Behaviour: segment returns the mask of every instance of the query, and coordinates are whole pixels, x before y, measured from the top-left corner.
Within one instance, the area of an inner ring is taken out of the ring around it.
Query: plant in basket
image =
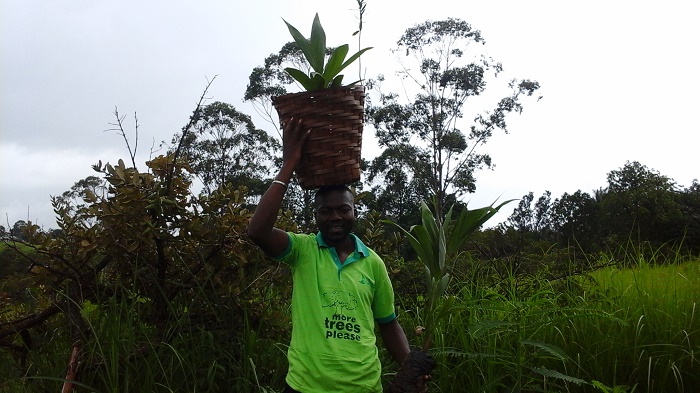
[[[273,97],[272,102],[279,115],[280,123],[284,124],[292,118],[300,119],[305,128],[312,130],[302,153],[302,159],[295,171],[302,189],[313,189],[331,185],[351,183],[360,180],[361,145],[364,115],[364,87],[358,84],[359,80],[343,87],[343,75],[339,73],[371,48],[363,48],[348,58],[349,46],[345,44],[333,49],[326,61],[326,35],[317,13],[312,24],[311,37],[307,38],[285,20],[288,29],[310,66],[309,74],[296,68],[289,67],[284,70],[304,88],[304,92]]]
[[[312,70],[308,75],[304,72],[298,69],[290,67],[285,68],[285,71],[308,91],[330,88],[341,87],[344,76],[339,73],[372,47],[362,49],[346,60],[350,45],[344,44],[339,46],[332,51],[326,63],[326,36],[318,15],[316,13],[312,26],[310,38],[308,39],[293,26],[283,19],[296,43],[302,51]],[[356,85],[361,80],[357,80],[349,85]]]

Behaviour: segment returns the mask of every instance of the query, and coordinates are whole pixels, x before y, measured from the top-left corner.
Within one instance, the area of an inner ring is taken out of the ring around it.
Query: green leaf
[[[470,210],[464,209],[459,215],[451,231],[447,248],[452,252],[457,251],[463,242],[480,227],[479,221],[480,222],[489,208],[480,208],[482,209]]]
[[[568,357],[562,349],[555,345],[537,341],[527,340],[522,340],[519,342],[523,345],[528,345],[536,347],[541,349],[556,357],[560,360],[566,360]]]
[[[331,83],[331,87],[335,88],[343,86],[342,85],[343,75],[339,75],[335,77]]]
[[[439,262],[437,259],[436,248],[428,231],[424,226],[417,225],[413,227],[411,231],[415,236],[419,245],[419,250],[412,244],[414,251],[416,251],[423,262],[429,269],[434,278],[440,270]]]
[[[392,225],[400,230],[406,237],[414,250],[422,260],[421,256],[424,252],[423,248],[418,240],[411,232],[405,229],[396,223],[389,220],[382,220],[383,223]],[[413,230],[413,228],[410,229]]]
[[[486,334],[495,329],[501,329],[513,327],[517,323],[507,321],[485,320],[481,320],[474,324],[469,326],[467,330],[468,333],[476,338],[481,337]]]
[[[315,90],[311,78],[305,73],[299,70],[294,68],[289,67],[284,69],[288,74],[298,82],[307,90]]]
[[[451,225],[452,221],[453,207],[455,206],[451,206],[444,218],[444,223],[443,225],[447,226]]]
[[[356,53],[346,60],[343,64],[338,71],[339,72],[346,68],[348,66],[353,62],[359,58],[362,54],[368,50],[372,49],[372,47],[368,47],[361,50]]]
[[[307,90],[319,90],[327,87],[328,84],[326,79],[324,78],[322,74],[314,72],[312,72],[311,85],[312,83],[313,88]]]
[[[435,218],[432,212],[425,202],[421,202],[421,217],[422,223],[430,235],[431,239],[437,243],[438,236],[437,231],[438,233],[437,224]]]
[[[442,296],[445,292],[449,283],[450,280],[450,276],[447,272],[440,280],[438,288],[438,292],[437,294],[438,296]]]
[[[452,229],[449,238],[447,249],[450,253],[456,252],[464,241],[483,225],[487,221],[491,218],[506,204],[515,200],[508,200],[495,207],[489,206],[473,210],[466,210],[462,211]]]
[[[552,378],[561,380],[580,385],[587,382],[585,380],[575,377],[567,375],[557,371],[541,367],[535,367],[533,371],[548,378]]]
[[[291,76],[304,86],[308,91],[331,87],[340,87],[342,84],[342,78],[337,78],[342,70],[359,58],[360,55],[371,48],[362,49],[345,61],[349,48],[347,44],[339,46],[331,55],[328,64],[325,64],[326,44],[326,35],[319,18],[316,13],[312,26],[310,39],[308,39],[296,28],[283,19],[287,27],[295,42],[301,50],[310,66],[313,71],[323,75],[323,82],[319,80],[309,84],[307,79],[313,80],[316,77],[312,74],[309,78],[302,77],[297,74]],[[358,81],[348,85],[350,86],[360,82]]]
[[[313,52],[311,50],[311,45],[309,41],[305,38],[303,34],[299,32],[296,28],[283,19],[283,20],[287,26],[289,31],[293,38],[295,42],[299,47],[302,51],[302,52],[309,63],[312,63],[313,56]]]
[[[310,41],[310,47],[314,61],[309,61],[314,70],[319,73],[323,73],[326,47],[326,37],[324,29],[321,25],[319,17],[317,13],[312,24],[312,27]]]
[[[323,72],[323,75],[326,80],[330,80],[334,78],[338,74],[350,47],[346,44],[340,46],[334,50],[327,63]]]
[[[444,233],[443,227],[435,218],[432,212],[425,202],[421,202],[421,208],[422,222],[430,237],[431,243],[431,247],[434,248],[435,258],[434,263],[436,264],[431,269],[434,275],[439,272],[441,273],[444,268],[446,256],[445,234]]]

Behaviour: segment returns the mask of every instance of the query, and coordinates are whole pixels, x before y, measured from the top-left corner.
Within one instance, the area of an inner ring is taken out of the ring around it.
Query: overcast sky
[[[55,226],[49,195],[60,195],[80,179],[93,174],[90,164],[129,158],[123,139],[111,130],[116,107],[126,118],[127,131],[133,131],[134,113],[139,121],[138,163],[143,171],[152,146],[168,140],[185,124],[207,82],[217,76],[208,94],[210,101],[225,101],[254,117],[253,107],[241,101],[251,70],[290,39],[282,17],[308,35],[314,13],[318,12],[330,45],[355,44],[356,0],[161,1],[123,0],[0,0],[0,212],[5,228],[18,220],[32,220],[47,229]],[[635,160],[687,187],[700,176],[698,157],[700,136],[697,118],[700,91],[697,12],[691,1],[596,1],[577,2],[545,1],[368,0],[362,45],[375,47],[362,58],[368,77],[397,69],[396,59],[389,51],[406,28],[430,19],[462,18],[483,32],[488,53],[504,65],[506,77],[531,78],[541,83],[541,101],[528,103],[522,115],[508,117],[510,135],[496,135],[486,146],[497,168],[479,173],[476,193],[467,198],[473,208],[487,205],[498,199],[520,198],[531,190],[537,196],[550,189],[554,198],[580,189],[587,192],[605,186],[607,173]],[[374,154],[366,142],[362,154],[369,159]],[[512,211],[514,204],[496,218],[503,221]],[[256,120],[257,127],[272,131],[269,124]]]

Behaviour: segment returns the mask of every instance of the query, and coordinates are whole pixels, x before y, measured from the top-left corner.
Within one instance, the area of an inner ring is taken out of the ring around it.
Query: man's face
[[[336,243],[346,239],[352,231],[355,219],[354,212],[354,199],[350,192],[342,190],[338,190],[329,193],[323,197],[319,198],[316,208],[316,219],[317,225],[325,241],[330,244]]]

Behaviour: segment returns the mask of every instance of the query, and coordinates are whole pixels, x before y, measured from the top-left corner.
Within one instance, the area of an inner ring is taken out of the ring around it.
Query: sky
[[[274,133],[272,126],[257,118],[253,106],[242,101],[251,70],[291,39],[282,18],[308,34],[314,14],[318,13],[331,46],[347,43],[356,51],[357,1],[351,0],[166,1],[162,0],[0,0],[0,226],[11,227],[17,220],[30,220],[47,229],[56,227],[49,196],[61,194],[79,180],[94,174],[91,164],[129,158],[123,138],[114,131],[115,109],[123,118],[131,145],[138,139],[137,162],[141,169],[163,140],[168,142],[186,123],[208,81],[215,79],[207,94],[207,102],[223,101],[252,116],[258,127]],[[500,84],[512,77],[539,81],[541,101],[526,101],[523,114],[507,117],[509,134],[497,133],[482,150],[490,154],[496,168],[479,172],[476,193],[463,198],[474,208],[534,193],[537,198],[548,189],[554,198],[579,190],[589,192],[607,185],[606,174],[635,160],[686,187],[700,177],[698,108],[700,103],[700,58],[697,54],[700,27],[691,1],[531,1],[367,0],[361,45],[374,47],[362,57],[362,66],[369,77],[390,73],[399,66],[391,50],[405,29],[428,20],[463,19],[484,35],[486,52],[505,67]],[[362,154],[365,159],[375,156],[370,128],[365,129]],[[515,202],[502,210],[490,223],[504,221],[515,206]],[[138,121],[138,138],[135,132],[135,117]]]

